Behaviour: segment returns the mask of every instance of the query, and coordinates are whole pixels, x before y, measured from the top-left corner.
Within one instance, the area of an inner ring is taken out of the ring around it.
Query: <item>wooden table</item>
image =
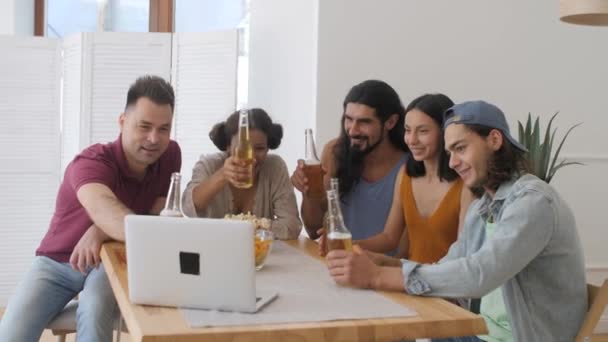
[[[393,300],[417,311],[418,315],[413,317],[333,321],[245,326],[201,328],[191,328],[176,308],[136,305],[129,302],[128,291],[125,245],[117,242],[103,244],[101,257],[121,312],[133,341],[172,341],[176,342],[191,341],[316,341],[391,341],[402,338],[412,339],[475,335],[487,333],[486,327],[482,318],[442,299],[411,296],[401,293],[381,292]],[[287,242],[314,256],[318,256],[317,244],[305,237]]]

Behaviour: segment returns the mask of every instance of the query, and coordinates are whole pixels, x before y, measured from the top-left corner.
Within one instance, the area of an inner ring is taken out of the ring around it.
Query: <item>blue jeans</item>
[[[105,271],[102,265],[97,268],[90,268],[85,275],[71,268],[70,264],[57,262],[47,257],[38,256],[11,298],[0,323],[0,342],[37,342],[46,326],[63,308],[70,300],[80,293],[77,314],[77,338],[79,342],[101,342],[112,341],[113,327],[118,315],[117,305]]]
[[[476,336],[466,336],[464,337],[457,337],[441,339],[432,339],[432,342],[481,342],[483,341]]]

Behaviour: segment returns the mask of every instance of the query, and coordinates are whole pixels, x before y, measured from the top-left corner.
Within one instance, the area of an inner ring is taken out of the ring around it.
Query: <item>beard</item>
[[[384,138],[382,135],[376,143],[370,144],[368,136],[350,136],[344,131],[343,131],[333,152],[336,159],[337,165],[336,177],[339,179],[339,185],[340,201],[347,204],[349,201],[348,195],[361,179],[363,171],[365,157],[378,147],[382,142]],[[352,144],[353,137],[365,145],[364,149],[358,144]]]
[[[369,144],[369,137],[365,136],[356,136],[352,137],[349,137],[349,155],[351,155],[351,158],[359,160],[360,158],[361,162],[364,158],[366,156],[378,147],[382,142],[384,137],[382,135],[378,140],[378,141],[372,144]],[[357,144],[352,144],[352,139],[354,138],[360,140],[360,141],[365,140],[367,143],[365,147],[361,149],[361,146]]]
[[[350,189],[351,185],[355,185],[359,182],[363,172],[365,157],[378,147],[383,140],[383,136],[376,142],[363,148],[357,144],[353,145],[350,137],[349,136],[348,147],[346,151],[346,163],[348,167],[343,168],[344,176],[352,182],[346,187]],[[369,142],[368,137],[360,136],[356,136],[356,138]],[[343,187],[342,182],[340,182],[340,186]]]

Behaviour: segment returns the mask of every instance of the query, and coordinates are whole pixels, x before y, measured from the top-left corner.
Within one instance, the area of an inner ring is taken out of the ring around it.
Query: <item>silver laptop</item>
[[[256,295],[254,248],[254,226],[246,221],[198,218],[180,218],[151,216],[129,215],[125,219],[126,245],[128,282],[130,300],[134,303],[139,304],[246,312],[252,313],[257,311],[275,298],[277,294],[260,292]]]

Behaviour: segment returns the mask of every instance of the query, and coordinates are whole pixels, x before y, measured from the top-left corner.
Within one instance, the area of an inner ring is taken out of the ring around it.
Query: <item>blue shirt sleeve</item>
[[[471,207],[467,216],[471,214],[462,237],[452,247],[446,257],[436,264],[422,265],[406,261],[402,261],[405,289],[408,293],[457,298],[479,298],[498,287],[517,274],[547,246],[556,224],[557,211],[549,197],[533,188],[523,188],[503,203],[502,216],[496,222],[496,232],[491,238],[484,241],[479,250],[469,253],[462,247],[471,234],[479,234],[484,227],[483,219],[472,211],[476,206]]]

